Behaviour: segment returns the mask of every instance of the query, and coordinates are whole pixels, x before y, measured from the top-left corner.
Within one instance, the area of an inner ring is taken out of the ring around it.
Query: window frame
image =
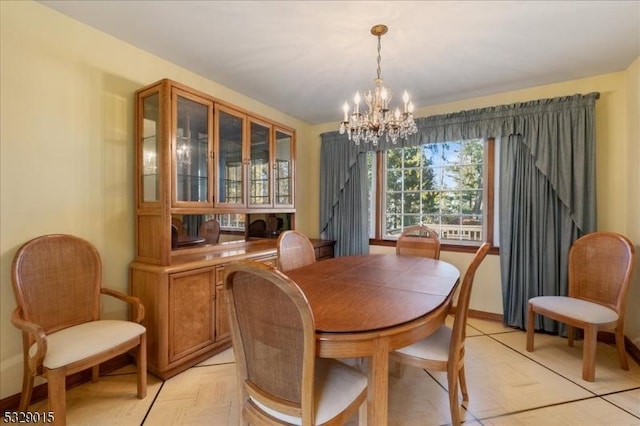
[[[495,208],[496,142],[495,138],[484,138],[485,144],[483,163],[484,174],[483,179],[483,202],[486,207],[484,213],[483,228],[485,232],[484,241],[494,246],[495,218],[494,214]],[[374,209],[374,214],[369,216],[376,219],[373,225],[374,237],[369,239],[369,245],[386,246],[396,246],[396,239],[383,238],[383,222],[384,212],[383,193],[386,189],[384,183],[384,151],[375,151],[375,159],[374,194],[369,194],[375,198],[369,205]],[[450,240],[441,243],[441,251],[474,252],[482,242],[464,242],[454,243]]]

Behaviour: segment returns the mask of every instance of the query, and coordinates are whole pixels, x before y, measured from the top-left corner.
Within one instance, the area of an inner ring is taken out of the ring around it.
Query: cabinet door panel
[[[245,130],[245,116],[232,110],[216,105],[216,159],[217,183],[216,206],[232,206],[241,207],[246,205],[244,193],[245,187],[243,146]]]
[[[267,124],[251,120],[250,125],[250,130],[249,153],[250,157],[249,168],[249,203],[250,207],[271,206],[271,191],[270,184],[271,172],[270,168],[271,160],[271,126]]]
[[[213,106],[211,102],[196,97],[180,90],[174,89],[174,145],[172,153],[174,174],[174,205],[183,207],[192,206],[204,207],[213,205],[213,193],[211,185],[211,165],[209,159],[211,155],[212,138],[211,134]]]
[[[275,132],[274,167],[273,177],[274,205],[282,207],[293,207],[294,203],[294,159],[293,155],[294,145],[293,134],[276,128]]]
[[[142,116],[138,118],[138,127],[139,137],[141,138],[138,156],[140,164],[138,165],[140,172],[141,181],[139,182],[141,202],[146,203],[159,201],[160,197],[159,162],[160,155],[159,150],[160,125],[161,121],[160,112],[160,95],[156,88],[155,91],[147,96],[141,95],[138,101],[142,104],[137,108],[142,111]]]
[[[216,289],[216,334],[215,338],[216,342],[218,342],[225,339],[230,338],[230,327],[229,323],[228,312],[224,295],[224,291],[222,286],[218,286]]]
[[[224,267],[227,265],[223,265],[216,268],[216,314],[215,318],[216,324],[216,342],[229,338],[230,338],[230,328],[228,314],[228,310],[226,304],[226,300],[224,296]]]
[[[176,274],[171,274],[169,282],[169,362],[173,362],[187,355],[213,344],[215,337],[214,325],[215,309],[215,278],[213,269]]]

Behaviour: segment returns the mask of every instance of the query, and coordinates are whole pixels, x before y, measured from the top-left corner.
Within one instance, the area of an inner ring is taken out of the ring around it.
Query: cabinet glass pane
[[[207,202],[209,190],[208,185],[208,142],[209,138],[208,117],[209,107],[178,95],[177,100],[177,118],[175,162],[176,168],[176,201],[184,201]]]
[[[218,120],[219,144],[218,160],[219,186],[217,203],[243,204],[243,180],[242,157],[243,125],[243,118],[234,116],[223,111],[219,111]]]
[[[269,190],[269,175],[270,171],[269,166],[270,156],[269,152],[270,146],[270,128],[256,123],[252,122],[250,128],[251,131],[250,146],[250,204],[254,205],[259,204],[270,204]]]
[[[142,201],[147,202],[159,201],[158,155],[158,143],[157,138],[159,126],[159,94],[156,93],[143,99],[142,147],[142,156],[141,160],[142,180],[141,185]]]
[[[280,131],[276,131],[276,138],[275,145],[276,149],[275,156],[275,204],[286,205],[292,204],[292,135]]]

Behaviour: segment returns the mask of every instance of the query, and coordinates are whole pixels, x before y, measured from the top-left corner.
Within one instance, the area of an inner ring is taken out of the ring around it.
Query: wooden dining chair
[[[418,256],[439,259],[440,253],[440,241],[436,231],[424,225],[409,226],[403,230],[396,243],[396,255]]]
[[[342,425],[361,408],[364,414],[367,392],[367,377],[355,369],[337,360],[316,358],[315,322],[307,299],[296,283],[274,268],[263,263],[245,260],[230,263],[224,270],[224,285],[239,385],[240,405],[243,424],[260,425]]]
[[[258,219],[253,221],[249,225],[248,233],[250,237],[267,238],[267,222],[263,219]]]
[[[625,348],[624,335],[624,322],[626,307],[626,299],[635,262],[635,250],[633,244],[625,237],[619,234],[608,232],[594,232],[577,239],[570,249],[568,275],[568,296],[540,296],[529,299],[528,306],[527,335],[527,351],[533,351],[535,326],[534,321],[536,313],[566,324],[569,347],[574,345],[574,327],[584,330],[582,378],[587,381],[594,381],[597,339],[598,331],[610,331],[614,332],[620,366],[625,370],[629,369]]]
[[[176,217],[172,217],[171,222],[173,227],[174,226],[179,236],[182,236],[187,235],[187,231],[182,220],[180,218]]]
[[[206,243],[211,244],[217,244],[219,240],[220,232],[220,224],[218,220],[214,219],[210,219],[201,224],[199,230],[198,235],[203,238],[204,238]]]
[[[23,341],[23,383],[19,411],[26,411],[30,403],[35,376],[44,376],[48,382],[48,396],[49,410],[53,412],[56,425],[64,425],[66,421],[66,407],[65,376],[92,368],[92,381],[98,380],[100,363],[134,350],[137,367],[137,396],[141,399],[146,397],[147,385],[146,331],[140,323],[144,316],[144,308],[138,299],[114,290],[102,287],[102,267],[100,257],[94,246],[87,241],[70,235],[52,234],[34,238],[19,248],[13,260],[12,269],[12,282],[17,304],[11,318],[12,324],[22,331]],[[132,320],[100,320],[100,294],[111,296],[132,305]]]
[[[452,422],[455,426],[461,424],[458,400],[458,381],[464,401],[468,401],[468,395],[464,370],[465,345],[466,329],[471,292],[476,271],[485,257],[490,248],[490,243],[483,243],[478,249],[462,280],[458,296],[454,319],[453,328],[445,324],[429,336],[415,343],[397,350],[390,354],[390,359],[402,365],[408,365],[428,370],[441,371],[446,371],[447,375],[449,399]]]
[[[312,243],[307,236],[297,231],[289,230],[280,234],[277,241],[277,246],[278,268],[283,272],[302,267],[316,262],[315,250]]]

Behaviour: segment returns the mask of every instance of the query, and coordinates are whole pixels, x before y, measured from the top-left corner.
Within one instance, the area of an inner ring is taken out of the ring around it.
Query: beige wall
[[[184,69],[68,18],[38,3],[27,1],[0,1],[0,123],[0,265],[0,399],[20,392],[21,378],[21,340],[19,332],[10,323],[10,315],[15,306],[10,280],[11,261],[18,247],[30,238],[46,233],[69,233],[88,239],[97,247],[103,259],[105,285],[124,291],[128,290],[128,265],[134,255],[133,144],[134,90],[163,78],[170,78],[298,130],[299,144],[304,146],[308,125]],[[115,304],[104,306],[108,317],[124,317],[123,307]]]
[[[18,247],[27,240],[38,235],[59,232],[75,234],[94,243],[103,257],[105,285],[126,291],[128,266],[133,257],[133,91],[165,76],[292,127],[298,131],[297,227],[311,236],[318,236],[319,133],[335,129],[335,123],[313,127],[177,66],[70,19],[37,3],[28,1],[14,2],[0,1],[0,378],[0,399],[20,392],[21,378],[21,336],[8,320],[15,305],[10,282],[11,261]],[[603,97],[597,102],[598,174],[600,228],[626,233],[635,243],[640,242],[638,166],[638,64],[638,60],[626,72],[481,98],[419,110],[420,116],[569,94],[600,91]],[[471,308],[493,312],[501,312],[498,258],[494,256],[481,266]],[[464,269],[470,258],[468,254],[443,253],[442,257]],[[640,336],[640,321],[637,314],[628,321],[627,336]],[[122,306],[107,304],[104,308],[108,317],[124,317]],[[636,278],[633,291],[637,302],[640,286]]]

